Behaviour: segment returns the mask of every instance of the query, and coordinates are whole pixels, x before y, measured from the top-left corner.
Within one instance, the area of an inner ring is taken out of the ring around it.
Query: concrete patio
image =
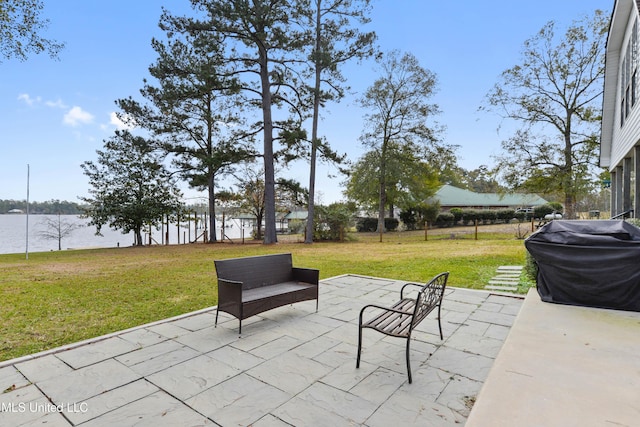
[[[48,352],[0,363],[0,422],[1,426],[217,426],[390,426],[462,426],[523,303],[521,298],[465,289],[447,288],[443,304],[442,324],[445,340],[440,342],[435,312],[421,323],[412,341],[413,384],[408,384],[405,361],[405,341],[365,330],[361,369],[355,369],[359,309],[367,303],[392,304],[398,297],[402,281],[347,275],[321,281],[320,308],[316,314],[314,300],[273,310],[243,322],[243,335],[238,337],[238,321],[221,313],[222,323],[214,329],[215,308],[151,324]]]
[[[523,426],[564,427],[638,426],[640,418],[640,339],[640,312],[626,311],[554,304],[542,302],[536,290],[531,288],[508,337],[493,365],[466,423],[467,427],[500,427]]]

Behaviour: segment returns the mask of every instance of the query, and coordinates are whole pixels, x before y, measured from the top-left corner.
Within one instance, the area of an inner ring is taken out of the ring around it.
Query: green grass
[[[211,306],[217,303],[216,278],[213,263],[214,259],[284,252],[292,252],[295,266],[318,268],[322,279],[347,273],[423,282],[443,271],[451,271],[449,285],[481,289],[493,275],[499,265],[525,265],[524,243],[508,233],[482,233],[476,241],[470,233],[456,235],[452,240],[450,232],[430,234],[427,242],[423,232],[385,233],[382,243],[376,234],[357,234],[355,240],[343,243],[316,243],[309,245],[293,242],[274,245],[250,244],[204,244],[31,253],[26,261],[24,254],[0,255],[0,360],[6,360]]]

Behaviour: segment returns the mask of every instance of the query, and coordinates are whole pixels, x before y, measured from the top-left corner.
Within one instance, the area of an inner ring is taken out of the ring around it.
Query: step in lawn
[[[489,284],[485,286],[485,289],[490,290],[512,292],[516,292],[518,288],[523,267],[521,266],[499,266],[496,271],[496,275],[492,279],[488,281]]]

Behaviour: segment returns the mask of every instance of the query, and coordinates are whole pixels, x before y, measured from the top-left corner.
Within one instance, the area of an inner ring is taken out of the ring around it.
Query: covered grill
[[[525,241],[525,246],[537,264],[537,290],[542,300],[548,302],[634,311],[640,311],[640,228],[624,221],[606,220],[594,220],[576,221],[554,220],[543,226]]]

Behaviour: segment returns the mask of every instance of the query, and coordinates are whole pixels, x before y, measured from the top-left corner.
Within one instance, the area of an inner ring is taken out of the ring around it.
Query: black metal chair
[[[360,365],[362,342],[362,330],[367,327],[387,335],[406,339],[406,359],[409,383],[412,383],[412,379],[410,363],[410,341],[413,330],[423,319],[437,307],[438,311],[438,323],[441,341],[443,337],[441,322],[441,306],[449,272],[445,272],[436,276],[424,285],[413,283],[407,283],[401,288],[400,300],[390,307],[386,307],[374,304],[366,305],[361,309],[359,317],[359,331],[357,360],[356,369]],[[405,288],[414,288],[419,287],[418,295],[414,298],[408,298],[404,297]],[[372,308],[377,309],[377,314],[368,321],[363,321],[363,316],[366,310]]]

